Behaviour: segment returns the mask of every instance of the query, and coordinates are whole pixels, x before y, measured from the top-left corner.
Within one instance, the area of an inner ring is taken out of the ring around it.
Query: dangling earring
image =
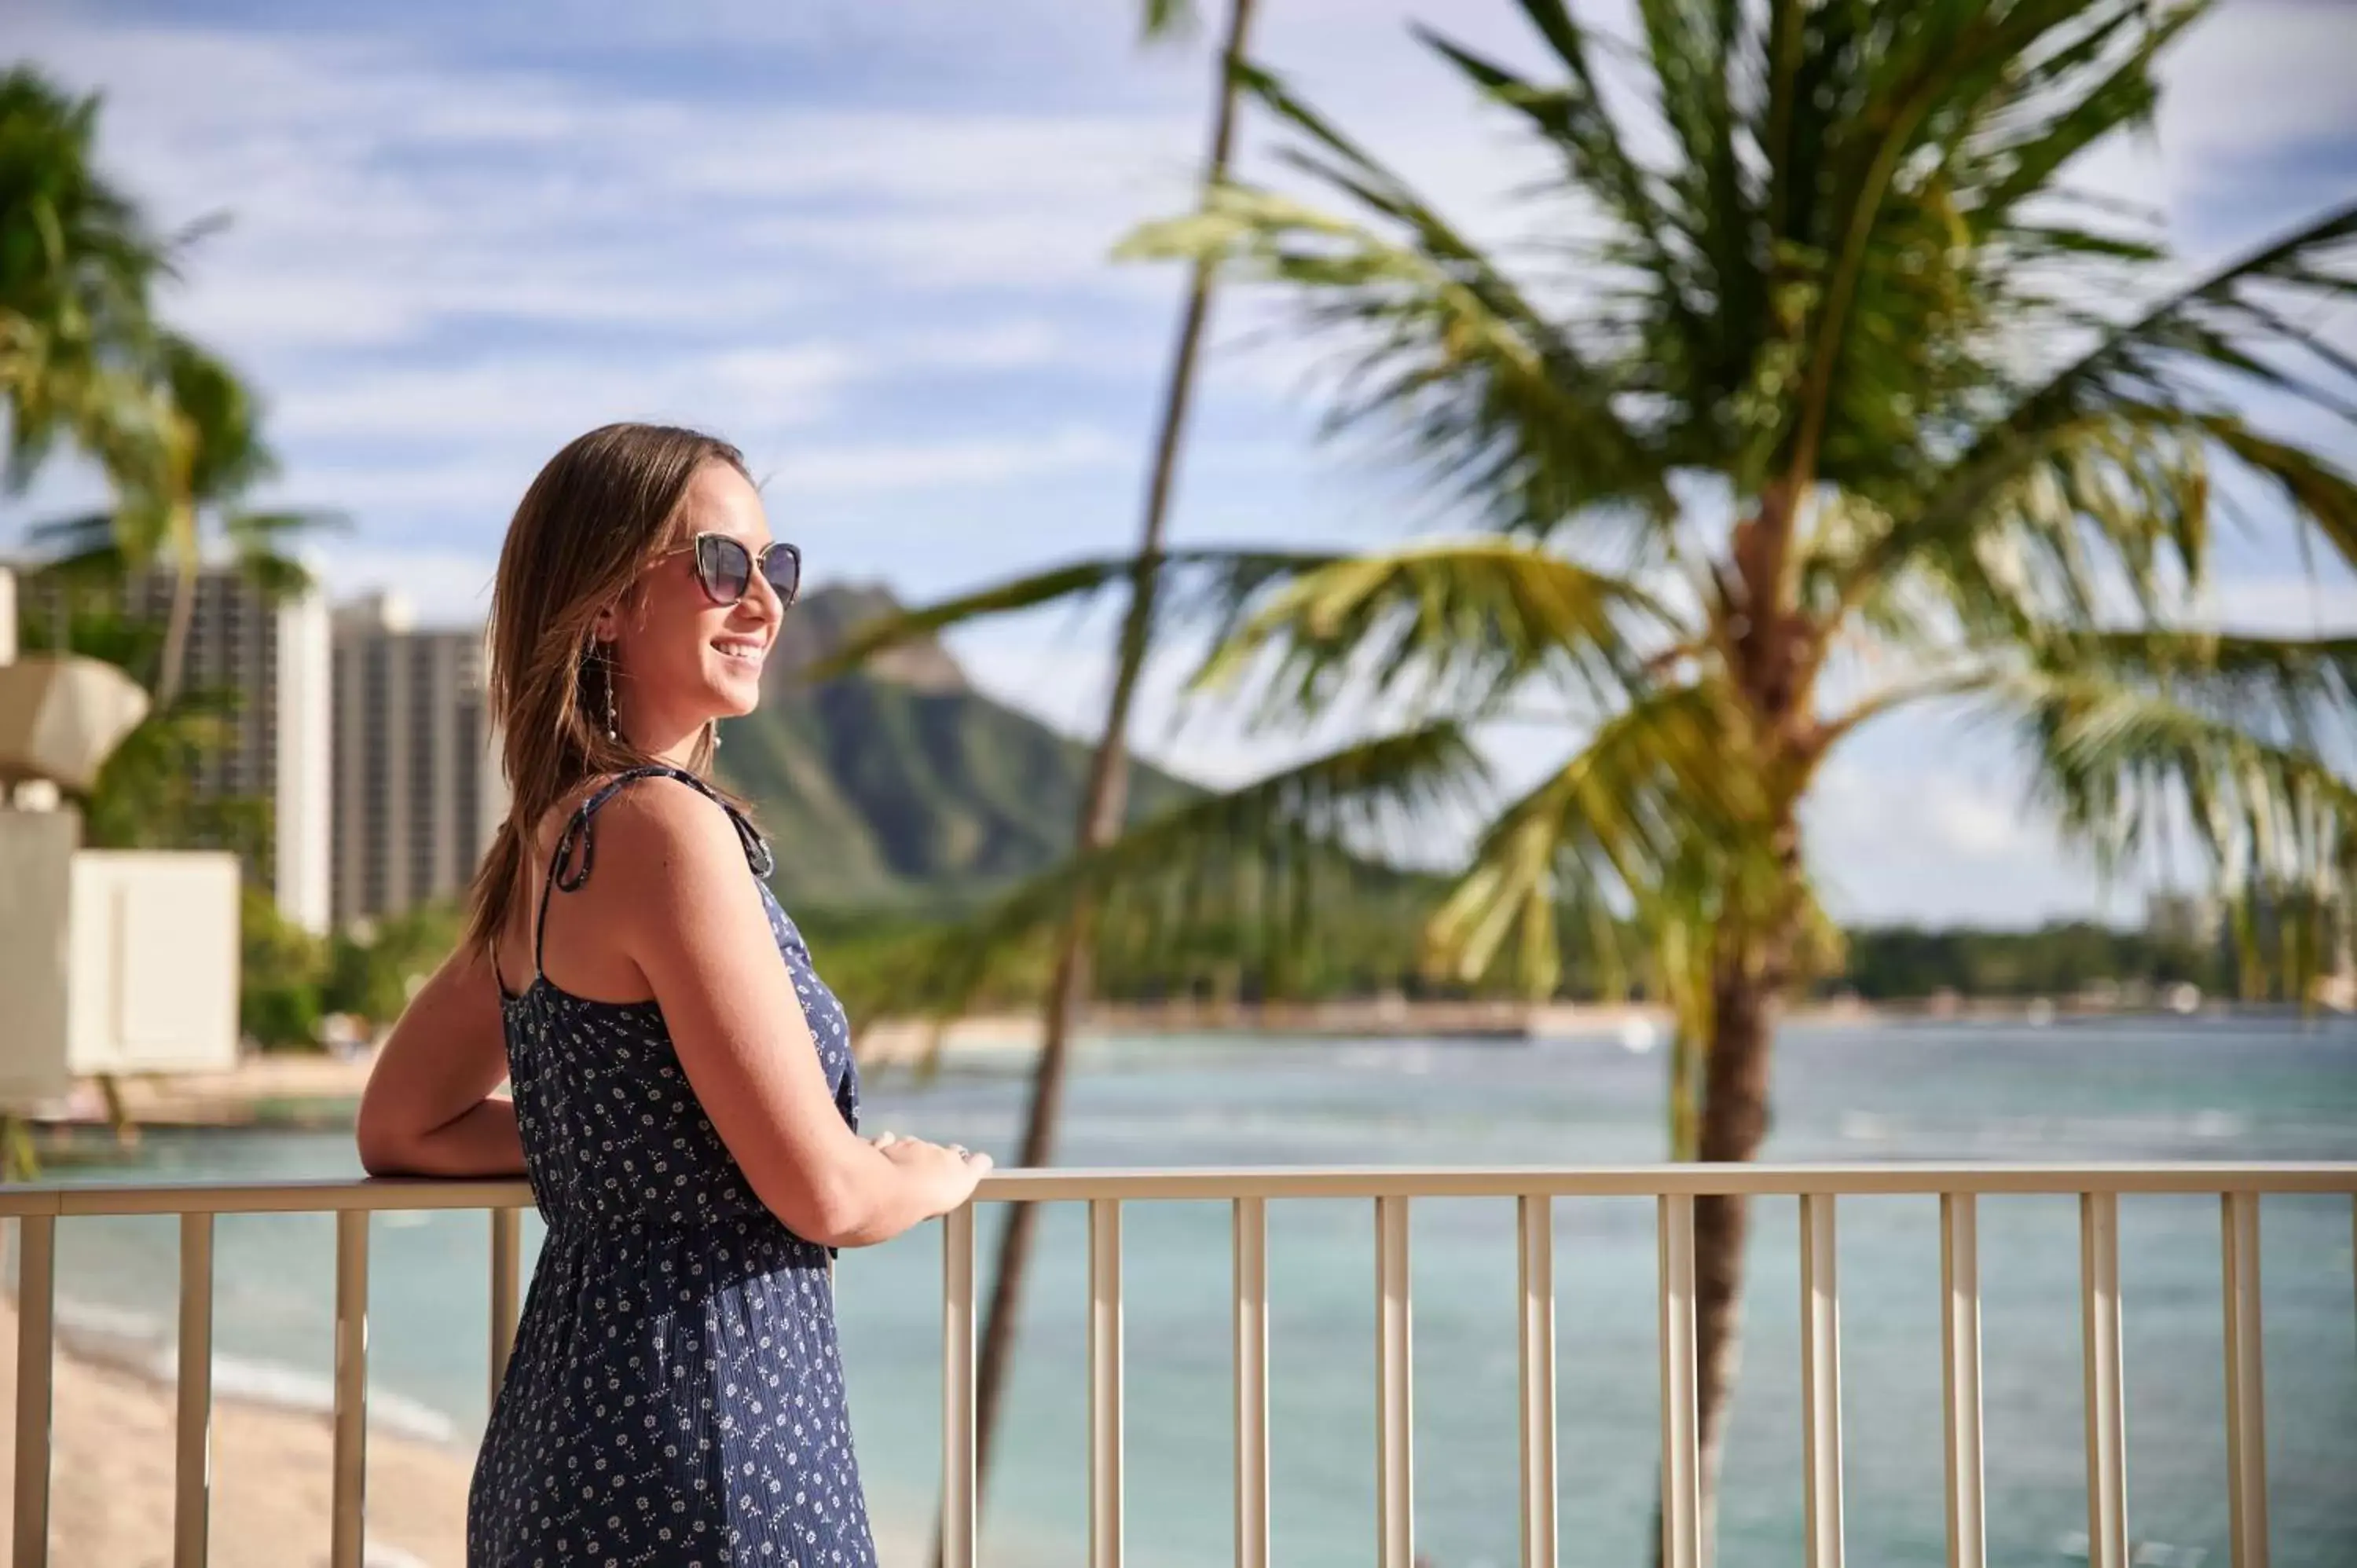
[[[617,706],[614,665],[610,650],[601,652],[601,665],[606,703],[606,731],[609,743],[619,744],[616,711]]]
[[[716,751],[719,748],[721,742],[720,733],[717,728],[716,720],[707,720],[707,726],[711,748]]]

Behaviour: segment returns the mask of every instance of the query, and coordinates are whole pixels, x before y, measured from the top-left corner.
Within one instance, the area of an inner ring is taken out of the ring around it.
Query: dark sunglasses
[[[694,535],[692,546],[696,575],[706,595],[717,605],[733,606],[744,599],[756,571],[768,582],[779,599],[781,609],[792,607],[798,594],[802,571],[802,554],[796,545],[776,541],[755,554],[741,541],[723,533],[705,532]]]

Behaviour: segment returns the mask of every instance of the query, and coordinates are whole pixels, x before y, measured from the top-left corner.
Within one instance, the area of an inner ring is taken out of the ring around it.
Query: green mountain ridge
[[[722,782],[750,801],[777,854],[776,889],[791,905],[827,908],[955,907],[1055,864],[1069,849],[1090,757],[1089,747],[974,688],[948,651],[930,639],[896,650],[852,674],[812,686],[802,673],[861,624],[900,607],[887,590],[834,586],[813,591],[791,610],[774,649],[761,709],[725,725],[717,768]],[[1189,786],[1148,764],[1133,760],[1131,800],[1134,813],[1166,808],[1189,792]]]

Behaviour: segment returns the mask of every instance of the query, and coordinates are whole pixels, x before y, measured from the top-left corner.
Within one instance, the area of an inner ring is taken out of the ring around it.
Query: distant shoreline
[[[1451,1046],[1505,1047],[1544,1040],[1605,1039],[1641,1052],[1666,1043],[1671,1021],[1665,1010],[1639,1004],[1373,1001],[1262,1005],[1106,1005],[1091,1012],[1082,1038],[1282,1039],[1297,1042],[1401,1040]],[[124,1109],[135,1125],[159,1127],[339,1126],[366,1085],[374,1053],[365,1051],[346,1058],[322,1053],[267,1053],[248,1057],[230,1072],[124,1080],[121,1086]],[[1857,1028],[1882,1023],[2055,1026],[2146,1019],[2157,1026],[2186,1026],[2226,1017],[2289,1016],[2295,1009],[2209,1004],[2194,1013],[2007,998],[1938,998],[1914,1003],[1820,1002],[1796,1006],[1786,1013],[1785,1023],[1810,1028]],[[878,1070],[922,1063],[938,1038],[943,1062],[1004,1069],[1025,1063],[1038,1049],[1039,1027],[1036,1014],[973,1015],[941,1026],[904,1021],[877,1024],[864,1033],[859,1048],[862,1066]],[[54,1129],[103,1129],[104,1106],[94,1084],[84,1083],[70,1101],[35,1120]]]

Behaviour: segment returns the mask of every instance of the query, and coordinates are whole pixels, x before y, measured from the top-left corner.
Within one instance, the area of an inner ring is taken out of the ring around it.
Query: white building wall
[[[79,851],[72,859],[70,1014],[64,1058],[72,1074],[223,1071],[236,1065],[239,1045],[240,937],[238,913],[242,872],[236,856],[224,852]]]
[[[275,900],[282,915],[303,929],[322,933],[329,928],[333,843],[331,729],[333,710],[330,616],[324,596],[316,590],[284,603],[277,611],[276,740],[274,805]]]
[[[71,808],[36,812],[0,806],[0,1107],[17,1110],[65,1094],[72,1086],[65,1052],[70,1010],[70,908],[74,859],[81,834],[81,819]]]

